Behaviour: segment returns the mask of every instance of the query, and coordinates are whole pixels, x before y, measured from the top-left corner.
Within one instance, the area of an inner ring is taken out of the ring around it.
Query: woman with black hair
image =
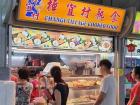
[[[140,66],[138,66],[134,68],[132,72],[132,78],[137,82],[131,90],[130,98],[128,104],[126,105],[140,105]]]
[[[60,67],[56,66],[52,68],[50,72],[52,77],[53,77],[55,84],[52,97],[53,97],[54,103],[53,101],[53,105],[66,105],[69,92],[69,90],[68,86],[64,81],[62,78],[61,70]]]
[[[19,79],[17,84],[16,85],[16,105],[29,105],[30,103],[30,99],[31,93],[33,89],[33,88],[32,84],[28,82],[29,80],[28,71],[25,69],[19,69],[18,72],[18,78],[19,76],[18,80]]]

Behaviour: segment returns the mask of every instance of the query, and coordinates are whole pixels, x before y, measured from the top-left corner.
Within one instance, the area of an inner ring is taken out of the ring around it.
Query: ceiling
[[[125,8],[132,7],[132,6],[137,8],[137,11],[140,11],[140,0],[78,0],[81,1],[87,2],[100,4],[110,6],[122,8]]]

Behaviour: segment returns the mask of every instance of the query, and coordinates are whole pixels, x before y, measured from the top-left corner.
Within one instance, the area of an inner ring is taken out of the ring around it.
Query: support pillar
[[[8,21],[11,13],[13,9],[13,7],[15,7],[16,0],[0,0],[0,80],[8,80],[9,78],[10,73],[8,67],[9,69],[8,64],[8,49],[9,51],[8,43],[9,39],[8,38]]]
[[[125,68],[125,38],[119,38],[118,41],[118,68],[122,70],[118,71],[120,72],[118,73],[122,75],[119,75],[118,79],[119,77],[119,81],[117,82],[119,82],[119,86],[118,89],[119,87],[118,93],[119,91],[119,105],[125,105],[125,70],[124,72]]]
[[[3,13],[3,7],[4,9],[3,5],[5,5],[4,0],[2,0],[1,3],[0,7],[1,5],[0,10],[0,80],[5,80],[9,79],[9,70],[5,68],[7,68],[6,61],[6,56],[7,50],[6,52],[7,48],[7,39],[6,39],[8,35],[6,28],[6,24],[3,24],[2,13],[3,15],[2,11]]]
[[[13,82],[8,81],[10,76],[10,72],[8,68],[9,68],[8,61],[9,57],[8,59],[9,51],[9,36],[8,38],[9,33],[7,32],[9,32],[8,25],[8,21],[11,13],[13,9],[13,6],[15,6],[16,0],[0,0],[0,89],[1,93],[0,98],[0,105],[15,105],[15,94],[16,96],[15,90],[16,86],[15,88],[15,83]]]

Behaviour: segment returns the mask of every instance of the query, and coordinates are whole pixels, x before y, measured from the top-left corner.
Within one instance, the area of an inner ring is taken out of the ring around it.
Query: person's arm
[[[30,94],[29,92],[30,96],[31,96],[33,90],[33,86],[30,82],[30,88],[29,86],[30,90]]]
[[[104,99],[104,98],[106,94],[102,92],[101,92],[98,97],[94,105],[100,105]]]
[[[55,100],[55,105],[61,105],[61,95],[60,91],[56,89],[54,92]]]
[[[132,103],[131,93],[130,91],[129,97],[130,95],[129,100],[127,104],[128,105],[130,105],[131,101]]]
[[[137,87],[136,91],[134,93],[134,98],[133,96],[132,100],[129,101],[127,105],[136,105],[136,103],[140,97],[140,87]]]
[[[30,88],[29,86],[30,90],[29,96],[30,98],[30,103],[32,100],[32,96],[33,86],[30,82]]]
[[[133,98],[133,99],[129,101],[127,105],[136,105],[136,104],[138,97],[136,96],[134,97]]]
[[[106,95],[106,94],[109,90],[109,84],[110,84],[108,79],[104,79],[102,82],[99,95],[97,99],[96,100],[94,105],[100,105],[103,101]]]
[[[131,100],[130,98],[127,104],[128,105],[130,105]]]

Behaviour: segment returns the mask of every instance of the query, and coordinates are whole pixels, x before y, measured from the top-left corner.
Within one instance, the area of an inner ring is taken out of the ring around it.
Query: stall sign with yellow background
[[[77,27],[93,29],[108,31],[119,32],[121,31],[122,26],[125,14],[125,10],[116,8],[112,8],[104,6],[99,5],[95,5],[86,3],[69,0],[20,0],[19,12],[18,16],[18,20],[25,21],[36,22],[43,23],[47,23],[52,24],[69,26],[73,27]]]

